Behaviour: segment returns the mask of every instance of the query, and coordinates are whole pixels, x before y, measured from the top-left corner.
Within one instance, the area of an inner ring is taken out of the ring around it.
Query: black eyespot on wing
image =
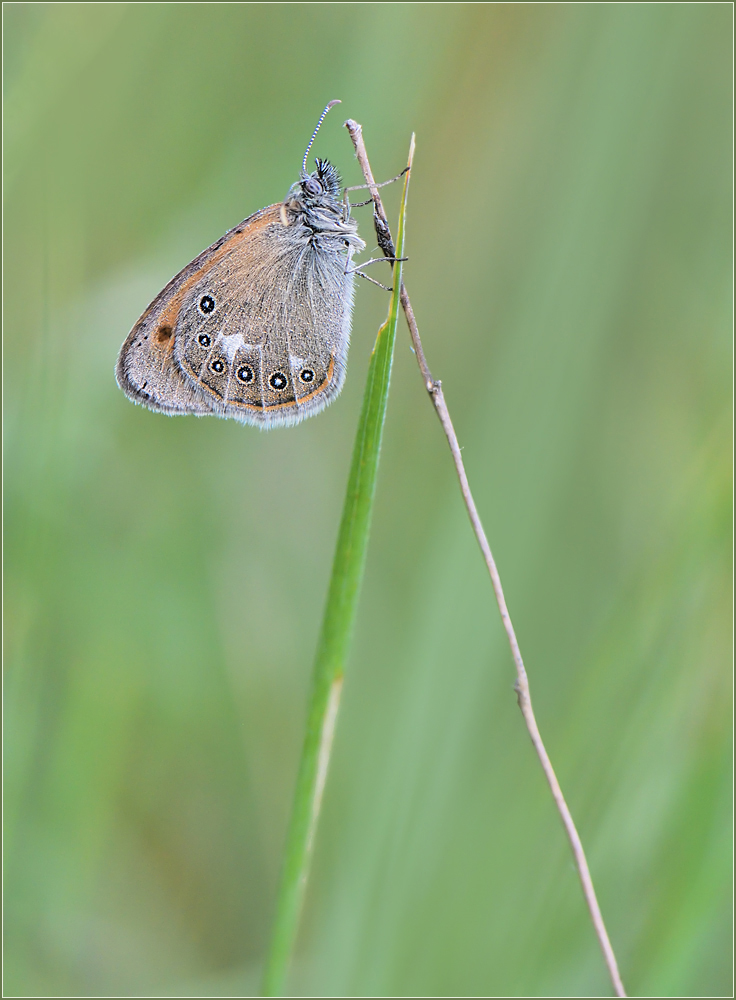
[[[198,359],[200,370],[198,374],[194,368],[194,373],[197,380],[207,392],[219,400],[224,400],[230,383],[229,368],[226,358],[218,354],[213,353],[204,363]],[[185,353],[184,362],[188,360]]]
[[[314,354],[307,359],[300,359],[299,367],[294,369],[294,393],[298,402],[307,402],[326,390],[332,381],[334,373],[334,356],[323,357]]]
[[[206,315],[212,313],[216,307],[216,303],[214,297],[208,294],[206,294],[200,298],[198,305],[199,311]]]
[[[282,391],[288,386],[288,380],[286,376],[283,372],[277,371],[271,374],[268,381],[271,388],[277,391]]]
[[[227,382],[226,401],[229,405],[239,408],[251,408],[264,409],[263,388],[261,381],[261,352],[259,348],[252,345],[245,345],[236,351],[231,364],[233,375]],[[227,375],[220,375],[220,379],[223,383]]]
[[[200,334],[197,339],[199,344],[203,347],[208,348],[211,344],[211,337],[206,334]]]

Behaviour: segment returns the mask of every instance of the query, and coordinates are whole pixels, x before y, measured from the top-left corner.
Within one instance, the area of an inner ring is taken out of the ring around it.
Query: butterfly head
[[[315,159],[317,169],[311,173],[301,172],[300,180],[292,186],[287,197],[287,202],[294,202],[304,209],[318,209],[322,207],[332,207],[339,203],[339,199],[341,179],[337,170],[328,160]]]
[[[299,183],[305,200],[321,200],[326,196],[331,199],[339,196],[341,179],[337,169],[328,161],[317,158],[315,161],[317,169],[310,174],[303,173]]]
[[[307,172],[308,155],[318,131],[329,110],[341,101],[333,100],[325,107],[309,142],[303,158],[299,179],[291,188],[281,208],[281,218],[285,225],[291,226],[296,223],[303,238],[311,240],[315,233],[336,234],[341,247],[347,246],[349,250],[362,249],[364,244],[357,235],[357,224],[350,216],[349,202],[340,198],[341,179],[337,170],[329,161],[315,158],[316,170],[311,173]]]
[[[349,216],[349,205],[340,198],[341,179],[337,169],[328,161],[317,158],[315,162],[317,169],[311,173],[302,172],[299,180],[291,187],[284,203],[288,218],[294,222],[301,222],[314,232],[344,232],[352,237],[356,233],[357,225]],[[361,241],[356,237],[349,242],[355,242],[356,247]]]

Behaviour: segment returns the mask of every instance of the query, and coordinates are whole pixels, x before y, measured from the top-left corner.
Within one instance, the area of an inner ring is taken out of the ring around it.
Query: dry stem
[[[470,489],[459,445],[445,401],[440,381],[433,378],[425,357],[416,321],[406,287],[402,281],[401,300],[420,370],[427,390],[436,410],[449,444],[469,518],[487,567],[516,668],[517,677],[515,685],[519,705],[532,742],[541,764],[568,837],[593,925],[617,996],[626,996],[614,953],[605,927],[581,841],[540,735],[532,707],[527,675],[506,603],[499,574]],[[374,204],[374,221],[379,245],[387,257],[394,257],[395,253],[387,219],[368,159],[360,125],[351,119],[345,122]]]

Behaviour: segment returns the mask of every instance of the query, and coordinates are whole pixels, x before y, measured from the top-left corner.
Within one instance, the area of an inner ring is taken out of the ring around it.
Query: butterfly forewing
[[[244,237],[246,230],[269,210],[265,209],[250,216],[204,251],[172,279],[152,302],[134,326],[123,345],[117,361],[116,374],[118,383],[129,398],[152,409],[172,415],[189,413],[199,415],[211,414],[215,412],[207,395],[199,391],[194,383],[184,379],[174,353],[176,328],[183,298],[205,269],[213,261],[221,258]]]

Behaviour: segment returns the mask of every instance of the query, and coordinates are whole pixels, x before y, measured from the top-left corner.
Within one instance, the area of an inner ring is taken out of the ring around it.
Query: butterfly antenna
[[[302,168],[302,172],[306,174],[306,168],[308,155],[321,125],[329,111],[332,107],[342,102],[336,99],[329,102],[322,113],[310,140],[304,155]]]

